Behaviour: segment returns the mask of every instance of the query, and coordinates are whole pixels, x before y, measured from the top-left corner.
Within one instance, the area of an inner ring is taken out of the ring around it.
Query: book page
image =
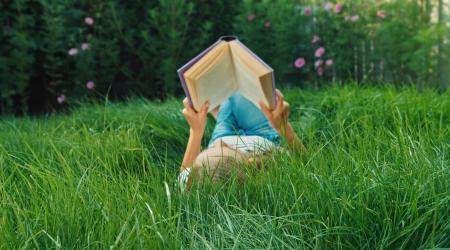
[[[223,102],[236,91],[238,87],[234,71],[234,67],[229,47],[227,45],[227,49],[213,62],[207,67],[205,72],[200,73],[195,80],[195,86],[197,94],[197,103],[193,106],[198,110],[205,101],[209,101],[209,109],[212,110]]]
[[[236,79],[238,83],[239,89],[238,89],[242,95],[248,99],[253,103],[259,108],[259,101],[263,100],[267,105],[269,105],[268,101],[263,92],[260,81],[258,76],[247,67],[238,56],[233,55],[233,59],[235,67],[235,71]]]
[[[204,72],[210,67],[214,64],[212,63],[218,60],[217,59],[225,53],[229,46],[226,42],[221,41],[194,64],[184,73],[185,76],[191,78],[195,78],[200,74]]]
[[[272,69],[265,64],[245,47],[245,48],[237,41],[230,42],[230,46],[232,53],[233,61],[235,65],[235,72],[237,81],[239,86],[239,90],[243,96],[244,96],[252,102],[259,108],[259,101],[263,101],[268,107],[272,107],[274,104],[273,95],[273,87],[269,88],[267,87],[272,86],[272,80],[264,76],[266,76],[272,73]],[[270,80],[270,82],[266,81]]]

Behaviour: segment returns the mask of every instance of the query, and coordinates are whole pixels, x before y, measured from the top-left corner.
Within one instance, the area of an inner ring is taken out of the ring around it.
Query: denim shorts
[[[237,92],[232,96],[228,98],[225,102],[221,104],[217,117],[217,121],[208,145],[210,146],[218,139],[225,136],[231,136],[235,135],[242,136],[259,136],[271,141],[278,146],[281,142],[281,139],[276,130],[272,128],[267,119],[260,109],[238,92]]]

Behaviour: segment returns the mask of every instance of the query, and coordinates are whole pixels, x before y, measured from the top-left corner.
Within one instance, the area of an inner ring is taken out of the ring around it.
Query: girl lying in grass
[[[261,157],[280,146],[282,136],[291,148],[301,151],[306,150],[288,121],[290,108],[280,91],[276,89],[277,99],[277,106],[271,111],[263,102],[259,102],[261,110],[237,92],[211,113],[217,120],[207,149],[201,151],[201,143],[205,130],[207,118],[208,103],[203,104],[200,112],[196,112],[189,104],[186,97],[183,102],[184,106],[183,113],[190,127],[190,134],[189,139],[180,170],[179,181],[182,189],[189,190],[193,180],[202,180],[208,175],[213,182],[229,178],[232,172],[241,173],[239,167],[246,163],[259,162]]]

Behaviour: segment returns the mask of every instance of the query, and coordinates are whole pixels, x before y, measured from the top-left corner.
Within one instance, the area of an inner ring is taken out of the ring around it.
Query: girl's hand
[[[183,101],[184,108],[182,112],[190,127],[192,133],[193,132],[194,133],[203,135],[206,126],[207,116],[208,106],[209,106],[208,102],[205,102],[202,106],[200,112],[197,112],[191,107],[187,98],[186,97]]]
[[[268,120],[271,125],[280,135],[284,133],[283,131],[287,128],[288,124],[288,117],[290,112],[290,108],[289,104],[285,101],[284,102],[284,97],[281,92],[277,89],[276,88],[277,102],[277,106],[272,110],[270,110],[261,100],[260,103],[259,102],[262,111]]]

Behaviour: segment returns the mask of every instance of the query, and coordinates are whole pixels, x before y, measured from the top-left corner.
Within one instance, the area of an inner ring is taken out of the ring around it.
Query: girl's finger
[[[193,114],[197,113],[196,111],[191,105],[187,98],[186,97],[183,101],[183,104],[185,108],[189,113]]]
[[[188,117],[189,112],[185,107],[182,111],[183,116]]]
[[[279,89],[274,90],[276,91],[276,95],[281,97],[284,98],[283,94],[282,93]]]
[[[277,100],[284,100],[284,96],[280,90],[278,89],[276,89],[275,92],[276,92]]]
[[[285,113],[287,115],[289,114],[290,110],[290,104],[288,102],[284,101],[284,105],[282,106],[284,106],[283,110],[284,108],[283,113]]]
[[[208,110],[209,106],[209,102],[207,100],[202,106],[201,111],[199,111],[203,114],[206,114]]]
[[[287,102],[285,100],[283,105],[285,110],[290,110],[290,104]]]
[[[283,111],[283,104],[279,105],[278,104],[276,109],[272,111],[273,116],[275,117],[280,116]]]
[[[191,108],[188,98],[187,97],[183,99],[183,104],[185,108]]]
[[[284,101],[284,97],[278,89],[276,90],[277,92],[277,97],[278,95],[277,101],[277,105],[276,109],[282,109],[282,108]]]

